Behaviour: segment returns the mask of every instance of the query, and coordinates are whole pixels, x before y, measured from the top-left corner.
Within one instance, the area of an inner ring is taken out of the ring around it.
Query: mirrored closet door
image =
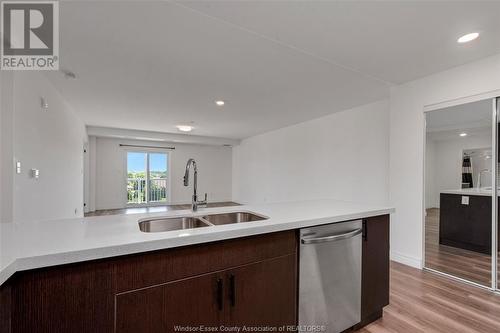
[[[449,275],[487,288],[496,288],[497,279],[492,275],[498,270],[492,264],[497,259],[496,226],[497,193],[493,189],[497,188],[497,165],[499,158],[497,152],[496,136],[497,122],[493,99],[479,101],[426,112],[425,177],[425,224],[424,264],[425,268]]]

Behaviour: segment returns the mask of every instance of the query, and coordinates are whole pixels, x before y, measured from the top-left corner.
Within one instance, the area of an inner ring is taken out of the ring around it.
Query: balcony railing
[[[167,198],[167,179],[153,178],[149,180],[149,186],[146,186],[146,179],[142,178],[128,178],[127,183],[128,204],[137,204],[161,202],[166,202]],[[148,193],[148,196],[145,194]]]

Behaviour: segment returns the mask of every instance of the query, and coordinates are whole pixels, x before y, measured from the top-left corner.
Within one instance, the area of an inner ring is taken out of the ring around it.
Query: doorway
[[[425,178],[424,205],[424,268],[489,289],[498,289],[497,265],[498,251],[497,217],[498,205],[498,165],[499,159],[497,138],[498,134],[498,97],[429,111],[425,112]]]
[[[166,152],[127,151],[127,179],[126,183],[127,205],[140,206],[159,204],[164,204],[169,202],[169,189],[168,182],[170,178],[169,171],[169,154]]]

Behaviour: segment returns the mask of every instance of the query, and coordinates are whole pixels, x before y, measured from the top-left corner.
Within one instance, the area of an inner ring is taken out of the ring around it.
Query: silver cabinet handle
[[[349,238],[351,238],[362,233],[362,228],[360,228],[341,234],[337,234],[328,236],[313,238],[302,238],[301,241],[302,244],[312,244],[328,242],[341,240]]]

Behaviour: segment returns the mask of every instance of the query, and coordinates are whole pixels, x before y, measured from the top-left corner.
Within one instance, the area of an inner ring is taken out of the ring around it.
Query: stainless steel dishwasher
[[[306,331],[315,326],[315,330],[332,333],[341,332],[360,322],[361,302],[361,257],[362,235],[362,220],[357,220],[301,229],[300,234],[299,311],[299,328]]]

